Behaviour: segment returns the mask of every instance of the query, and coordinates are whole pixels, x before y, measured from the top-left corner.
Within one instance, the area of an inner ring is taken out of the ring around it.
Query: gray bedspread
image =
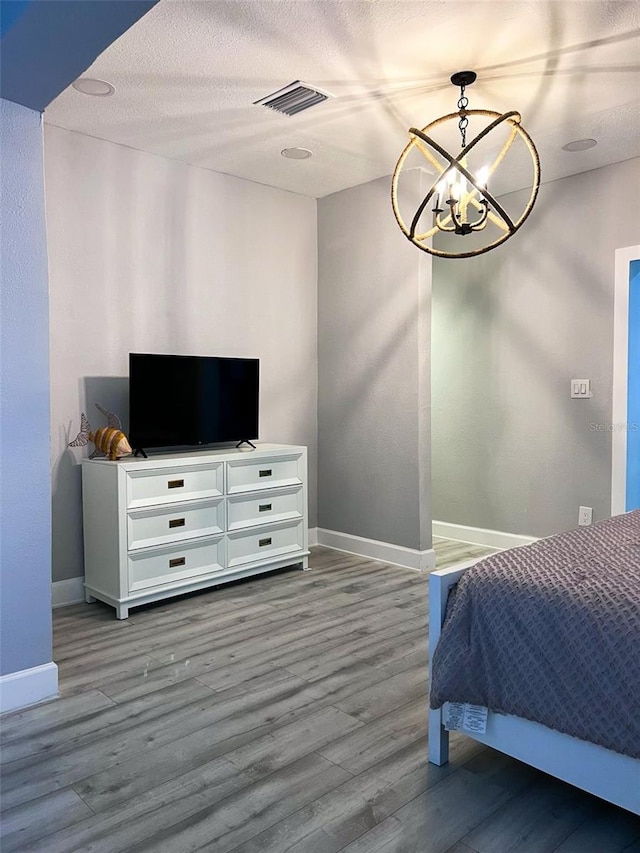
[[[636,758],[640,758],[640,510],[487,557],[464,574],[450,596],[441,637],[434,655],[430,702],[434,709],[449,700],[483,705],[496,712],[516,715]]]

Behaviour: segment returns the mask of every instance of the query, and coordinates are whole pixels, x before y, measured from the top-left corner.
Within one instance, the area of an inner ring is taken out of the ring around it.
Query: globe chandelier
[[[445,258],[465,258],[482,254],[502,244],[517,231],[528,217],[535,203],[540,183],[540,162],[534,143],[521,125],[521,114],[515,110],[501,114],[491,110],[469,109],[465,89],[478,78],[474,71],[460,71],[451,76],[451,83],[460,89],[458,112],[445,115],[419,129],[409,128],[410,141],[401,154],[393,174],[391,195],[394,214],[400,228],[407,238],[420,249],[432,255]],[[523,142],[532,164],[530,192],[523,209],[514,215],[495,197],[490,188],[492,177],[517,139]],[[407,171],[407,159],[415,150],[428,162],[428,171],[435,179],[407,224],[400,210],[398,188],[401,175]],[[454,157],[433,136],[433,130],[457,120],[461,148]],[[469,155],[478,153],[478,143],[493,144],[501,130],[502,142],[494,149],[493,162],[474,170],[469,165]],[[439,232],[460,237],[479,234],[478,238],[460,244],[460,249],[436,249],[430,242]],[[484,126],[470,141],[466,140],[470,117],[485,120]]]

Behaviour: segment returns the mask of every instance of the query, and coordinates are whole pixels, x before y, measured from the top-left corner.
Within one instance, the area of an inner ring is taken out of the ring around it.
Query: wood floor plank
[[[143,672],[142,676],[138,673],[131,675],[120,676],[100,682],[100,691],[117,703],[123,703],[157,691],[169,686],[181,683],[197,677],[199,673],[198,668],[190,665],[189,659],[174,663],[164,664]]]
[[[473,559],[483,557],[495,552],[495,549],[474,545],[467,543],[444,539],[439,537],[433,537],[433,547],[436,553],[436,564],[437,568],[443,568]]]
[[[553,853],[562,842],[570,836],[584,820],[588,812],[588,799],[569,786],[549,778],[527,789],[520,798],[515,798],[484,820],[462,839],[480,853]]]
[[[425,765],[423,751],[423,762],[412,771],[395,778],[393,783],[374,797],[369,798],[363,806],[337,818],[326,822],[323,826],[324,833],[338,842],[340,850],[391,816],[452,774],[463,765],[469,741],[458,755],[453,755],[450,764],[440,768],[430,764]]]
[[[143,727],[123,732],[116,741],[111,737],[108,752],[100,757],[97,770],[106,770],[126,762],[129,756],[144,752],[164,756],[157,750],[166,744],[215,725],[217,741],[223,734],[225,739],[276,721],[285,724],[332,703],[334,698],[341,698],[380,677],[379,672],[362,665],[312,685],[299,686],[301,680],[289,675],[290,681],[270,684],[262,690],[227,698],[222,694],[184,707],[161,719],[153,719]],[[89,754],[78,749],[68,760],[53,764],[48,784],[72,784],[83,778],[81,772],[89,758]],[[73,779],[68,775],[72,772],[76,774]],[[150,749],[149,738],[154,740]]]
[[[177,853],[194,849],[228,853],[505,853],[530,853],[590,853],[640,853],[640,822],[612,807],[593,808],[594,799],[576,790],[551,820],[557,782],[456,732],[451,738],[449,763],[440,768],[426,763],[428,575],[325,548],[312,549],[311,571],[285,570],[134,609],[127,621],[116,620],[111,607],[82,604],[54,611],[54,652],[58,657],[62,699],[2,718],[6,850],[37,853]],[[434,545],[440,566],[482,555],[490,550],[436,538]]]
[[[406,662],[409,658],[414,665],[424,667],[428,665],[427,647],[425,640],[425,632],[427,625],[418,630],[398,638],[396,642],[392,644],[387,643],[381,646],[377,644],[368,649],[362,649],[355,652],[355,656],[372,666],[384,668],[388,672],[392,671],[399,672],[407,668]]]
[[[230,734],[222,727],[216,733],[219,739],[214,736],[210,727],[170,742],[89,775],[74,783],[73,788],[90,806],[95,814],[114,812],[119,806],[139,800],[141,796],[182,777],[189,777],[203,768],[214,771],[221,766],[228,767],[222,775],[225,780],[236,773],[244,779],[244,774],[238,774],[238,768],[225,760],[223,765],[216,763],[223,759],[224,752],[243,745],[271,732],[272,726],[266,725],[253,730]],[[243,785],[248,783],[248,777]]]
[[[171,638],[179,641],[181,637],[193,637],[197,625],[201,626],[201,633],[209,636],[221,633],[225,628],[238,629],[243,625],[254,623],[260,625],[266,617],[276,615],[269,604],[245,604],[241,607],[227,610],[213,617],[203,605],[183,614],[183,618],[168,621],[164,615],[162,619],[149,617],[146,621],[139,621],[126,632],[114,633],[109,642],[109,649],[114,655],[119,654],[133,644],[145,651],[151,652],[153,641],[158,638],[158,625],[163,624],[163,638]],[[81,644],[78,638],[72,635],[66,642],[57,641],[55,647],[56,659],[68,665],[74,661],[82,661],[83,656],[100,652],[104,647],[104,635],[83,639]]]
[[[354,731],[361,728],[363,724],[333,707],[330,706],[277,729],[272,734],[253,740],[245,746],[225,752],[226,759],[244,771],[251,777],[259,778],[284,766],[311,752],[320,752],[321,748]]]
[[[17,759],[4,767],[2,772],[9,775],[17,769],[32,766],[49,757],[60,755],[94,744],[108,736],[113,741],[122,732],[144,724],[154,719],[171,716],[173,711],[204,698],[213,696],[213,692],[193,679],[192,682],[181,686],[171,685],[153,696],[145,695],[119,705],[114,703],[81,718],[73,718],[66,722],[60,721],[25,742],[13,741],[6,746],[6,758],[11,759],[13,746],[18,744],[23,752],[29,744],[32,751],[21,760]]]
[[[415,742],[421,737],[426,737],[427,724],[426,701],[422,698],[400,708],[366,725],[362,725],[354,731],[336,740],[329,745],[318,749],[319,753],[333,762],[356,774],[378,763],[388,756],[399,751],[402,747]]]
[[[169,850],[174,853],[198,850],[220,853],[228,853],[240,844],[309,802],[315,800],[324,792],[343,782],[350,774],[317,755],[312,754],[231,795],[212,808],[200,811],[163,832],[150,837],[147,842],[130,848],[131,853],[142,853],[148,851]]]
[[[403,824],[394,816],[390,816],[381,823],[377,824],[353,842],[342,848],[343,853],[405,853],[409,850],[418,849],[422,852],[424,847],[415,848],[409,846],[403,833]],[[410,842],[415,844],[416,840],[414,839]]]
[[[426,696],[427,690],[425,667],[421,664],[390,677],[382,679],[377,683],[343,700],[338,700],[334,704],[346,713],[351,715],[363,721],[370,721],[384,715],[421,696]]]
[[[100,684],[111,679],[135,675],[145,676],[148,671],[163,666],[162,662],[145,653],[136,653],[122,657],[112,657],[107,661],[87,661],[86,666],[78,665],[68,668],[62,663],[58,671],[60,690],[61,695],[66,696],[87,689],[98,689]]]
[[[304,849],[303,843],[324,827],[342,818],[347,819],[365,809],[373,810],[381,807],[377,804],[398,782],[424,770],[424,741],[420,739],[403,750],[396,752],[391,760],[381,762],[377,767],[348,780],[316,800],[238,847],[233,853],[280,853],[290,847],[301,845],[299,849]],[[325,842],[332,837],[326,835]]]
[[[127,802],[143,792],[221,757],[239,769],[248,771],[242,775],[249,781],[261,778],[314,751],[314,746],[322,746],[361,725],[358,721],[332,708],[327,708],[283,727],[276,728],[273,723],[266,722],[256,727],[256,715],[238,713],[219,720],[216,725],[199,729],[189,735],[84,779],[74,785],[74,789],[95,812],[106,810],[121,802]],[[269,720],[269,712],[266,708],[259,721]]]
[[[222,610],[214,606],[207,608],[202,606],[191,612],[185,613],[184,618],[163,625],[163,631],[157,631],[162,622],[155,614],[145,622],[137,621],[132,633],[142,642],[149,653],[169,645],[177,646],[184,642],[203,645],[213,641],[220,643],[254,635],[256,628],[258,633],[264,631],[265,624],[268,620],[278,618],[283,621],[283,614],[278,612],[269,604],[263,602],[253,603],[244,600],[232,607],[227,607]]]
[[[356,635],[351,640],[348,636],[334,646],[319,653],[311,646],[308,650],[308,655],[298,660],[284,664],[289,671],[311,682],[358,659],[371,666],[378,666],[394,657],[394,653],[386,654],[387,650],[394,649],[396,657],[401,657],[416,642],[421,642],[424,649],[425,643],[424,637],[426,630],[426,624],[413,634],[411,640],[406,640],[405,636],[409,629],[405,619],[377,630],[373,636],[370,631]]]
[[[171,710],[174,699],[181,705],[185,694],[177,685],[178,680],[168,678],[164,684],[155,679],[154,683],[159,695],[149,696],[152,690],[146,689],[131,691],[132,695],[123,697],[119,704],[111,700],[101,708],[93,708],[92,712],[50,725],[36,733],[12,740],[2,750],[3,764],[30,757],[37,761],[70,749],[75,749],[99,739],[107,728],[112,738],[122,730],[129,728],[134,721],[136,725],[161,714],[163,702],[168,701],[167,710]],[[196,680],[190,679],[193,683],[185,685],[187,694],[200,697],[211,695],[212,690],[200,689]],[[132,678],[142,688],[148,688],[147,673]],[[160,691],[167,687],[173,688],[165,693]],[[12,768],[8,767],[6,772],[11,772]]]
[[[217,693],[226,698],[259,689],[263,686],[281,680],[290,680],[292,676],[297,679],[300,685],[305,681],[284,668],[276,667],[273,661],[251,665],[251,661],[243,661],[242,663],[214,669],[209,672],[205,671],[199,676],[199,680],[206,684]]]
[[[233,793],[246,787],[247,781],[238,769],[220,757],[215,761],[200,765],[197,770],[161,785],[137,797],[129,803],[119,804],[106,812],[102,812],[24,848],[24,853],[66,853],[90,850],[94,853],[127,853],[137,844],[145,842],[148,838],[225,799]],[[167,849],[159,846],[158,851]]]
[[[292,664],[309,657],[319,656],[339,648],[342,644],[353,639],[366,638],[371,642],[376,633],[384,627],[405,622],[406,618],[394,608],[381,614],[369,614],[361,618],[341,619],[323,629],[314,628],[311,632],[303,628],[287,632],[281,643],[257,643],[238,652],[229,651],[216,654],[205,652],[191,659],[191,665],[200,669],[199,679],[215,689],[224,689],[223,684],[229,674],[237,674],[246,666],[251,668],[263,664],[269,664],[275,668],[288,668]]]
[[[216,688],[211,688],[224,700],[261,689],[266,686],[275,684],[281,681],[286,681],[291,684],[296,683],[302,686],[305,680],[294,676],[292,681],[292,673],[285,669],[279,668],[273,668],[273,664],[268,664],[249,671],[243,667],[236,670],[237,679],[234,683],[229,683]]]
[[[340,849],[340,842],[325,832],[323,828],[321,828],[304,837],[300,842],[287,847],[287,853],[337,853]]]
[[[68,606],[53,609],[53,622],[66,632],[81,628],[93,630],[104,624],[113,624],[114,609],[100,602],[96,608],[84,603],[78,603]],[[127,622],[121,622],[119,630],[126,630],[129,626]]]
[[[114,608],[97,603],[93,605],[83,605],[89,615],[94,608],[104,613],[104,618],[95,621],[87,619],[75,619],[64,622],[59,614],[64,608],[60,608],[54,611],[53,616],[54,633],[53,640],[53,648],[57,658],[59,648],[64,655],[65,648],[80,651],[86,643],[97,646],[108,638],[110,643],[119,642],[121,637],[126,637],[132,628],[128,620],[116,620]],[[121,627],[113,628],[116,623]]]
[[[465,768],[476,775],[513,793],[519,793],[536,784],[545,783],[546,775],[540,771],[495,750],[487,750],[465,764]]]
[[[7,809],[2,812],[0,823],[0,849],[5,853],[24,850],[27,844],[52,834],[85,818],[93,815],[92,811],[73,790],[67,788],[42,797],[11,809]]]
[[[181,684],[153,695],[147,710],[119,723],[116,732],[116,726],[103,730],[97,735],[89,736],[85,735],[65,742],[59,747],[49,750],[46,757],[35,756],[15,761],[3,766],[2,781],[3,801],[7,807],[17,805],[43,795],[66,787],[92,773],[98,768],[112,766],[125,760],[133,754],[148,749],[162,731],[167,736],[174,729],[175,719],[186,713],[190,718],[199,716],[201,710],[213,697],[212,691],[195,681],[190,684]]]
[[[397,781],[358,808],[326,822],[323,827],[324,833],[336,842],[337,849],[342,849],[355,840],[395,814],[398,810],[425,792],[431,785],[433,777],[440,774],[430,774],[428,768],[420,767]]]
[[[6,760],[4,748],[9,743],[25,742],[44,732],[49,732],[61,726],[67,726],[74,721],[89,718],[106,709],[113,708],[115,703],[100,691],[91,689],[77,695],[47,702],[20,712],[14,712],[3,716],[0,726],[2,750],[2,761]]]
[[[599,802],[593,798],[588,816],[584,822],[555,849],[553,853],[635,853],[640,853],[640,819],[611,805]]]
[[[482,781],[462,767],[436,785],[395,812],[393,816],[380,823],[352,843],[343,848],[345,853],[369,853],[374,850],[386,853],[404,853],[415,850],[421,853],[443,853],[481,820],[494,812],[509,799],[509,794],[499,787]],[[491,853],[498,853],[497,848]]]
[[[272,650],[306,637],[321,637],[332,628],[344,633],[349,632],[353,619],[366,620],[369,615],[372,619],[377,614],[384,614],[390,621],[393,616],[398,621],[406,620],[406,615],[399,609],[391,608],[383,596],[365,602],[355,601],[348,607],[337,608],[335,613],[322,614],[308,619],[302,619],[298,622],[284,618],[280,628],[269,621],[253,631],[242,630],[239,636],[234,636],[231,643],[228,632],[212,642],[210,638],[199,636],[180,645],[180,654],[195,661],[214,657],[223,663],[254,655],[257,641],[263,651]],[[155,643],[147,644],[150,653],[158,660],[164,663],[176,661],[176,647],[169,636],[161,636]]]
[[[234,850],[234,853],[281,853],[290,849],[304,851],[304,844],[309,837],[315,845],[322,844],[342,848],[346,842],[356,838],[378,821],[382,821],[425,790],[437,784],[486,748],[467,738],[459,737],[452,741],[451,761],[441,768],[426,762],[426,738],[421,737],[412,743],[398,749],[391,755],[346,782]],[[332,835],[318,832],[324,828],[331,829]]]
[[[399,657],[392,662],[386,663],[382,665],[378,664],[373,664],[378,668],[382,669],[390,676],[404,672],[410,669],[422,668],[424,672],[428,670],[428,644],[423,643],[423,648]]]

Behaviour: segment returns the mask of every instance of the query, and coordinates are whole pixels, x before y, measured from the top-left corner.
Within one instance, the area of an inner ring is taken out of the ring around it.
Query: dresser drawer
[[[224,538],[220,537],[204,541],[186,542],[179,545],[128,553],[128,564],[129,592],[133,592],[187,580],[204,575],[224,572]]]
[[[287,490],[275,490],[258,494],[232,496],[228,498],[228,530],[231,531],[276,522],[301,519],[304,515],[303,506],[304,495],[302,487],[295,487]]]
[[[203,465],[156,469],[145,469],[127,472],[127,507],[131,508],[178,502],[222,495],[224,491],[224,470],[222,461]]]
[[[222,497],[218,499],[129,511],[127,519],[128,548],[131,550],[221,533],[224,531],[224,505]]]
[[[287,486],[302,485],[304,472],[302,468],[303,462],[301,455],[255,459],[241,459],[227,462],[227,488],[228,494],[240,493]]]
[[[272,559],[304,550],[304,525],[302,521],[292,524],[248,532],[236,533],[229,533],[227,539],[227,566],[232,568],[249,563]]]

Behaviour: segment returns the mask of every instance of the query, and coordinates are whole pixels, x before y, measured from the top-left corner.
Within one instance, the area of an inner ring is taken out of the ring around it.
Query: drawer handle
[[[271,544],[272,543],[272,539],[273,538],[269,537],[268,538],[260,539],[259,542],[259,547],[263,547]]]
[[[272,469],[261,469],[263,470],[259,470],[259,477],[268,477],[272,476]]]
[[[174,558],[169,560],[169,567],[172,568],[185,565],[186,563],[186,557],[181,557],[179,558]]]
[[[259,512],[262,512],[271,511],[272,507],[272,503],[267,503],[269,504],[263,504],[258,506]]]
[[[178,479],[176,480],[169,480],[167,485],[169,489],[180,488],[184,487],[184,479]]]
[[[169,528],[184,527],[186,522],[185,518],[177,518],[169,520]]]

